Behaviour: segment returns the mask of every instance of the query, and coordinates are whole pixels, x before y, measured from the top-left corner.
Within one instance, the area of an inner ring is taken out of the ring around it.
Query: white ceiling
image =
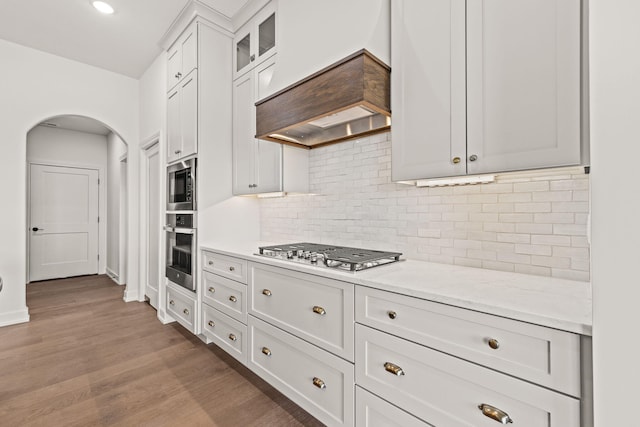
[[[114,8],[116,12],[112,15],[102,15],[93,8],[90,0],[0,0],[0,38],[13,42],[135,78],[140,77],[161,51],[158,43],[176,17],[190,0],[107,0]],[[198,0],[230,18],[248,2],[248,0]]]

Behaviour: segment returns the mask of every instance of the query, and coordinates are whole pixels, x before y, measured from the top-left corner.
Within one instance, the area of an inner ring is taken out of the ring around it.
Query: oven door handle
[[[192,235],[195,234],[195,229],[187,228],[181,228],[175,227],[177,228],[173,228],[172,232],[174,232],[180,234],[188,234]]]

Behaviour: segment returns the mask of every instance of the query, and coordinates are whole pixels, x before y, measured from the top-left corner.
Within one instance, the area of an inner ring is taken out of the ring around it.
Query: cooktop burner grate
[[[401,253],[381,251],[303,242],[305,243],[298,243],[279,245],[259,247],[259,255],[265,256],[314,265],[322,264],[328,267],[351,271],[358,271],[398,261],[400,260]]]

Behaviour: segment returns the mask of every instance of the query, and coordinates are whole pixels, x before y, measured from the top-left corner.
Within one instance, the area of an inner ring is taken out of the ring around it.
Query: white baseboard
[[[107,266],[106,271],[106,273],[108,277],[109,277],[116,283],[120,285],[119,277],[118,274],[109,268]]]
[[[139,300],[139,294],[136,288],[136,290],[131,289],[128,285],[124,293],[123,300],[126,302],[138,302]]]
[[[28,308],[25,307],[24,309],[16,311],[4,313],[0,313],[0,327],[5,326],[22,323],[29,322],[30,318],[28,311]]]
[[[161,322],[163,324],[167,324],[175,322],[175,319],[174,319],[170,316],[163,310],[157,310],[157,317]]]

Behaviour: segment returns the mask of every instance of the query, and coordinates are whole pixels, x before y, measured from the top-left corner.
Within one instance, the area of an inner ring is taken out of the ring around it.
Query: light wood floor
[[[214,345],[208,346],[176,324],[163,325],[157,320],[155,310],[145,303],[124,303],[122,299],[124,287],[117,286],[107,276],[86,276],[27,285],[27,300],[32,322],[0,328],[0,426],[12,426],[301,426],[322,425],[311,416]]]

